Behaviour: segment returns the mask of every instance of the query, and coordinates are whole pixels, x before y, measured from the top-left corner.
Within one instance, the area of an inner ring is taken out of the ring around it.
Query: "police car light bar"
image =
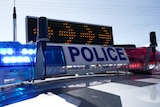
[[[146,48],[132,48],[126,49],[118,47],[112,47],[93,45],[73,45],[47,43],[46,52],[45,50],[46,68],[46,77],[51,77],[57,75],[74,75],[78,73],[79,74],[86,74],[91,72],[96,73],[103,73],[107,71],[122,70],[139,70],[137,69],[143,70],[144,65],[145,61]],[[34,76],[36,72],[35,71],[36,48],[36,44],[27,44],[23,45],[18,42],[0,42],[0,76],[1,74],[0,84],[3,85],[9,83],[12,79],[12,83],[19,80],[23,81],[30,80],[34,80],[35,78]],[[151,56],[150,60],[152,63],[153,57],[152,59],[153,56],[151,52]],[[41,72],[44,76],[44,71],[39,71],[40,74]],[[157,57],[157,61],[160,61],[160,57]],[[155,55],[160,55],[157,51]]]
[[[48,43],[46,49],[45,53],[47,76],[52,76],[62,74],[71,74],[93,72],[103,72],[107,70],[108,69],[113,70],[115,65],[117,66],[125,64],[125,65],[129,64],[129,60],[125,51],[123,48],[107,47],[103,46],[79,45],[72,45],[52,44]],[[1,78],[0,82],[1,84],[5,84],[5,80],[8,79],[17,80],[17,78],[21,80],[31,80],[35,79],[34,77],[35,73],[34,69],[35,65],[36,53],[36,45],[34,44],[26,44],[24,45],[17,42],[0,42],[0,64],[1,68],[0,73],[3,78]],[[40,71],[38,72],[44,74],[44,71]]]

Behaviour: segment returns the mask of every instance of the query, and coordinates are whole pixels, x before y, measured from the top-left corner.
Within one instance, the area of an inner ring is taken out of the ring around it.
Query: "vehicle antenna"
[[[17,39],[17,26],[16,17],[16,13],[15,0],[14,1],[13,14],[13,40],[16,41]]]

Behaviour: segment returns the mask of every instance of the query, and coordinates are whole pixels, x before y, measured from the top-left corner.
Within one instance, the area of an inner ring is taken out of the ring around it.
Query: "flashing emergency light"
[[[33,45],[29,44],[31,45],[23,45],[18,42],[1,42],[0,45],[0,64],[1,62],[0,66],[14,66],[19,65],[17,66],[22,65],[33,65],[34,63],[34,61],[36,53],[36,47],[33,43]]]
[[[22,55],[35,55],[36,53],[36,49],[31,49],[23,48],[21,52]]]
[[[7,64],[12,63],[31,63],[30,57],[28,56],[5,56],[2,58],[2,62]]]
[[[12,55],[14,52],[12,48],[0,48],[0,54],[3,55]]]
[[[143,65],[140,63],[131,63],[129,66],[130,69],[143,69]]]

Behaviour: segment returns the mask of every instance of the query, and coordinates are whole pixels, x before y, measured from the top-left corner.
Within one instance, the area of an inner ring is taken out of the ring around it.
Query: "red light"
[[[132,69],[138,69],[142,68],[141,64],[139,63],[133,63],[129,65],[129,68]]]

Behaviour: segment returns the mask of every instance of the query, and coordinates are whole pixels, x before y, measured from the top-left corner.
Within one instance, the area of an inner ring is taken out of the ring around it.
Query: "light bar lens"
[[[142,65],[139,63],[133,63],[129,65],[129,68],[132,69],[138,69],[142,68]]]
[[[31,63],[31,60],[29,56],[5,56],[2,58],[2,62],[6,64],[10,63],[14,64],[12,63]]]
[[[21,54],[26,55],[35,55],[36,53],[36,49],[31,49],[23,48],[21,52]]]
[[[3,55],[12,55],[14,52],[12,48],[0,48],[0,54]]]

